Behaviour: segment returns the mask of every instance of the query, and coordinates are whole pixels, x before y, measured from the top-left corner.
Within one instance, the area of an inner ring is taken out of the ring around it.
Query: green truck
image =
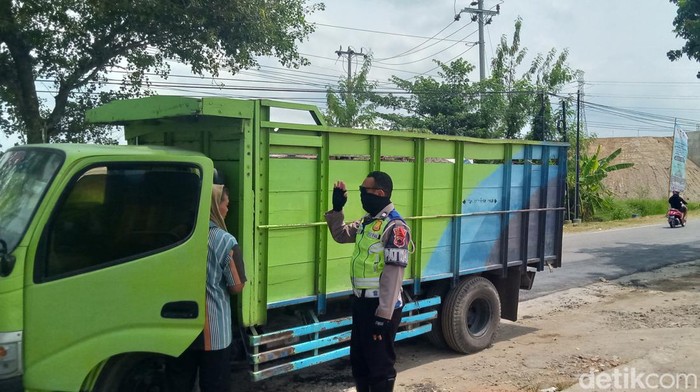
[[[392,200],[411,227],[415,247],[404,279],[405,309],[397,340],[423,335],[435,344],[466,354],[489,347],[501,318],[516,320],[520,290],[531,288],[536,271],[561,265],[563,208],[567,144],[513,140],[488,140],[417,133],[327,127],[317,107],[276,101],[160,96],[132,100],[116,101],[88,112],[90,122],[123,126],[128,146],[50,144],[13,147],[0,158],[0,390],[65,391],[122,391],[151,390],[163,381],[163,361],[184,351],[203,328],[206,247],[211,189],[217,172],[231,191],[227,225],[242,246],[249,282],[234,303],[236,349],[256,381],[348,355],[349,327],[349,258],[353,246],[337,244],[330,237],[322,215],[329,208],[334,181],[359,185],[370,170],[388,171],[395,183]],[[357,219],[363,215],[355,187],[350,187],[346,219]]]

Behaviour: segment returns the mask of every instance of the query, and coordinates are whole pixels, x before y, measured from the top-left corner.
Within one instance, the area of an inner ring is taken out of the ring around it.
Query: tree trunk
[[[11,57],[11,62],[17,79],[10,82],[7,86],[14,96],[19,114],[26,128],[27,143],[44,143],[44,133],[45,121],[41,117],[39,101],[34,83],[33,60],[31,53],[31,48],[24,39],[23,33],[17,24],[12,13],[11,2],[7,0],[1,0],[0,5],[0,41],[6,45]]]

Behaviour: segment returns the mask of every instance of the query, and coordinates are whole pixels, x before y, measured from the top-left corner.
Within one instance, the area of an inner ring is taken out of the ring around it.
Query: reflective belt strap
[[[379,277],[368,278],[364,278],[354,277],[352,280],[353,287],[361,289],[379,289]]]
[[[361,298],[378,298],[379,296],[379,290],[377,289],[353,289],[353,292],[356,297]]]

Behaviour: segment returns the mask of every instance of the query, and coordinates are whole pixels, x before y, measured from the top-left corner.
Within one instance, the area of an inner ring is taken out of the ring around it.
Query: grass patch
[[[565,233],[575,233],[597,231],[625,228],[639,226],[656,225],[667,226],[665,215],[650,215],[648,216],[618,220],[590,222],[583,222],[575,226],[571,224],[565,224],[563,229]]]
[[[660,215],[665,215],[668,210],[669,206],[666,200],[632,199],[608,199],[609,205],[597,212],[592,221],[608,221],[621,220],[636,217],[640,217]],[[689,211],[700,209],[700,203],[689,203]]]

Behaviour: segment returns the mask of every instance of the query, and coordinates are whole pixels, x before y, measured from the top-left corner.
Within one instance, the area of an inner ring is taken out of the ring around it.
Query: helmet
[[[673,190],[672,193],[675,194],[679,194],[679,191],[677,190]]]

